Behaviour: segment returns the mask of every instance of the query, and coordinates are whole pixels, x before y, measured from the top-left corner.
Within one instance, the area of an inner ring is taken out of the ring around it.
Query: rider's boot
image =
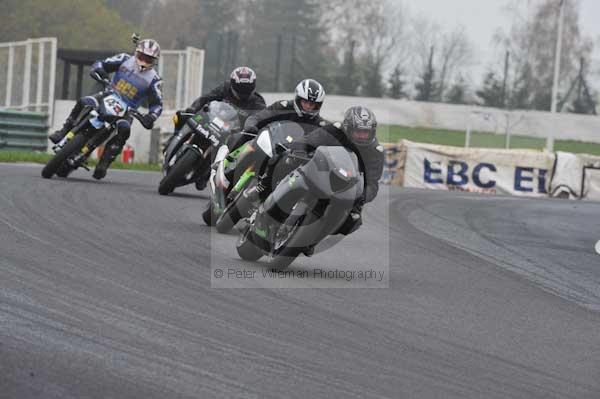
[[[71,129],[73,129],[75,121],[70,115],[66,120],[62,128],[49,135],[49,139],[52,143],[57,144],[64,138]]]
[[[308,246],[303,249],[303,252],[305,256],[309,257],[313,255],[315,251],[315,248],[316,244],[315,244]]]

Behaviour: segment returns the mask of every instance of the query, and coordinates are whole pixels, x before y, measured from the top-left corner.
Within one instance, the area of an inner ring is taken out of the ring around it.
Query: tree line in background
[[[552,81],[559,0],[507,0],[505,9],[511,22],[510,26],[499,29],[494,39],[495,56],[488,62],[482,84],[475,84],[471,71],[474,65],[481,64],[463,27],[445,29],[426,16],[413,15],[403,2],[384,0],[328,0],[120,0],[2,0],[7,10],[0,32],[3,41],[42,36],[58,36],[61,47],[85,49],[130,49],[129,37],[133,30],[158,39],[163,48],[183,48],[190,46],[206,49],[205,88],[225,78],[234,65],[246,64],[257,70],[261,91],[291,91],[297,82],[304,77],[312,77],[322,82],[330,94],[399,98],[460,104],[478,104],[500,108],[550,110]],[[595,113],[597,95],[589,85],[590,63],[594,43],[579,30],[579,0],[569,0],[566,4],[559,98],[559,110],[581,113]]]

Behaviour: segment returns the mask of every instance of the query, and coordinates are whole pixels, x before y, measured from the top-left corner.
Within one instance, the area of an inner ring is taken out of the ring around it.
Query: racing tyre
[[[229,232],[240,220],[248,215],[252,207],[252,205],[243,194],[245,190],[242,190],[226,207],[223,212],[216,221],[216,228],[219,233],[224,234]],[[249,188],[252,185],[248,185]]]
[[[213,206],[212,201],[210,201],[207,207],[202,214],[202,217],[204,221],[207,226],[215,226],[216,221],[218,217],[217,216],[213,211]]]
[[[305,218],[304,214],[303,216],[290,215],[286,221],[280,225],[279,229],[276,234],[273,253],[269,258],[268,263],[271,268],[275,270],[281,270],[287,268],[299,255],[303,250],[300,248],[292,248],[287,246],[297,234],[299,234],[299,229]]]
[[[59,171],[59,169],[67,160],[71,156],[79,152],[88,140],[88,138],[83,134],[77,134],[72,140],[68,141],[62,149],[46,164],[41,173],[42,177],[49,179],[50,178]]]
[[[167,195],[173,192],[178,185],[185,180],[185,176],[192,170],[199,160],[199,156],[194,151],[188,150],[176,163],[163,178],[160,182],[159,185],[158,191],[160,195]]]
[[[262,257],[262,251],[254,244],[247,239],[248,235],[250,232],[250,226],[248,226],[243,233],[237,243],[236,248],[239,256],[244,260],[253,262],[256,261]]]

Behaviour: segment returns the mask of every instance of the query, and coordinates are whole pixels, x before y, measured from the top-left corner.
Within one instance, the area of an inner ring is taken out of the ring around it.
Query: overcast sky
[[[477,74],[482,73],[485,66],[492,61],[491,42],[492,37],[498,28],[504,26],[510,26],[509,18],[503,11],[503,6],[507,4],[507,0],[406,0],[405,3],[413,13],[428,15],[434,19],[442,26],[450,28],[459,24],[464,26],[468,35],[472,40],[481,59],[479,66],[475,68]],[[580,14],[580,20],[582,28],[584,34],[593,37],[595,44],[594,56],[598,60],[600,53],[600,0],[579,0],[581,5]]]

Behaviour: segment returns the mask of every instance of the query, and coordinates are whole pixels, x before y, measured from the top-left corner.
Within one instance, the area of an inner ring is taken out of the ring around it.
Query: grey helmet
[[[355,145],[362,146],[366,146],[370,145],[375,141],[376,137],[377,120],[373,112],[368,108],[361,106],[354,106],[346,110],[342,124],[342,128],[346,135]]]
[[[314,79],[305,79],[300,82],[295,89],[294,108],[298,116],[313,118],[318,116],[325,97],[325,91],[322,85]],[[307,105],[311,109],[306,109]]]

